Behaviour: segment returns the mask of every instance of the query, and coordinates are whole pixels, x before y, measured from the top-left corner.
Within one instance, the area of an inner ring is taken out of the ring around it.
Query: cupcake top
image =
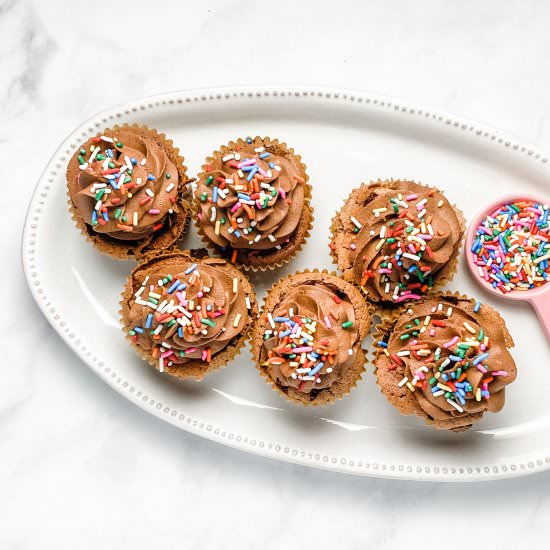
[[[238,254],[243,256],[250,252],[261,255],[285,247],[299,226],[309,199],[309,193],[306,183],[305,167],[291,149],[276,140],[257,138],[253,139],[239,140],[223,147],[209,158],[200,175],[195,195],[199,205],[198,222],[200,231],[209,241],[233,255],[233,262]]]
[[[182,207],[177,197],[187,182],[182,180],[176,164],[177,152],[167,150],[167,144],[153,131],[135,126],[108,129],[101,135],[89,139],[74,155],[69,163],[67,173],[68,189],[71,200],[81,218],[93,233],[129,243],[139,241],[139,248],[145,248],[155,236],[169,226]]]
[[[375,364],[379,384],[383,392],[400,411],[406,414],[418,414],[437,427],[460,431],[469,427],[487,411],[496,412],[503,408],[505,395],[504,388],[516,379],[516,367],[508,348],[513,346],[513,341],[500,315],[489,306],[466,297],[454,295],[435,295],[426,297],[404,309],[398,318],[381,329],[382,337],[379,342]]]
[[[315,272],[296,274],[280,282],[270,293],[264,306],[262,322],[258,328],[259,341],[257,355],[260,366],[276,385],[283,389],[293,389],[305,396],[305,400],[314,399],[321,390],[328,389],[335,395],[340,394],[347,383],[346,394],[349,389],[349,382],[356,377],[358,353],[361,372],[364,364],[364,356],[359,348],[370,324],[370,317],[360,293],[353,287],[335,276],[324,273]]]
[[[214,364],[218,366],[232,356],[239,341],[251,324],[257,310],[255,296],[249,283],[244,275],[221,259],[209,258],[200,260],[185,253],[173,253],[161,256],[138,266],[130,277],[123,303],[123,323],[133,343],[138,346],[143,355],[160,370],[182,377],[193,376],[200,378]]]
[[[461,216],[439,190],[409,181],[396,180],[362,185],[353,191],[343,207],[333,221],[331,250],[346,279],[359,285],[372,302],[385,302],[398,303],[408,300],[417,300],[434,285],[434,277],[443,278],[451,274],[464,232],[464,223]]]

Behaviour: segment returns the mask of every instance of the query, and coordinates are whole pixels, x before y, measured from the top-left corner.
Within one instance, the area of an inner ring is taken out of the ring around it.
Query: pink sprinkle
[[[200,291],[199,292],[198,291],[196,295],[197,297],[198,298],[202,298],[204,294],[202,293],[204,292]]]
[[[306,346],[302,347],[298,347],[293,349],[293,353],[307,353],[312,351],[314,349],[310,346]]]
[[[169,350],[161,354],[161,358],[165,359],[173,354],[173,350]]]
[[[280,186],[278,190],[278,191],[281,197],[284,199],[286,198],[286,194],[284,190]]]
[[[392,272],[390,269],[386,268],[382,268],[378,270],[379,275],[380,274],[388,274]]]
[[[443,345],[444,348],[448,348],[452,346],[458,342],[459,341],[459,337],[458,336],[454,336],[453,338],[444,344]]]
[[[149,214],[154,215],[160,214],[160,210],[158,209],[150,209],[148,212]]]
[[[328,327],[326,328],[332,328],[332,326],[328,317],[326,315],[324,318],[326,326]]]
[[[202,361],[205,361],[207,356],[207,352],[204,348],[204,350],[202,350],[202,354],[201,357]]]
[[[258,171],[263,177],[267,177],[269,175],[264,171],[266,170],[264,170],[260,167],[259,169],[258,167]]]
[[[231,212],[233,213],[237,211],[241,206],[241,204],[239,201],[231,208]]]
[[[176,292],[176,296],[181,305],[182,304],[186,301],[185,300],[180,291]]]
[[[243,167],[252,165],[256,164],[256,159],[249,159],[238,164],[237,167],[239,169]]]
[[[494,376],[506,376],[507,374],[507,372],[502,370],[498,371],[495,371],[491,372],[491,375]]]
[[[486,372],[487,374],[487,369],[481,364],[477,364],[476,366],[478,370],[485,374]]]
[[[408,295],[401,296],[396,299],[395,299],[394,303],[399,303],[408,299],[412,299],[417,300],[421,298],[421,295],[413,294],[406,294]]]
[[[412,193],[414,194],[411,194],[405,197],[407,201],[415,200],[417,198],[417,194],[416,193]]]
[[[351,243],[350,246],[351,249],[354,250],[358,247],[353,243]]]
[[[192,353],[196,351],[196,349],[194,346],[193,348],[189,348],[186,350],[183,351],[186,353]]]
[[[431,328],[433,329],[430,329],[429,334],[431,337],[435,336],[435,329]]]

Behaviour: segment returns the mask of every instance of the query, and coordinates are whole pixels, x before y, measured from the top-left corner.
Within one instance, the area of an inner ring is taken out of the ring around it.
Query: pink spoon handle
[[[535,310],[541,324],[548,340],[550,341],[550,292],[547,291],[542,293],[536,297],[530,300],[531,304]]]

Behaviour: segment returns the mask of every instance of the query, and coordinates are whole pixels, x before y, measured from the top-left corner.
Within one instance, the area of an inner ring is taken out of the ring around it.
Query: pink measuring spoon
[[[518,201],[526,200],[548,205],[548,202],[532,195],[526,194],[510,194],[501,197],[484,205],[472,218],[466,233],[465,244],[465,254],[468,266],[473,277],[485,290],[503,299],[518,300],[527,301],[534,308],[548,340],[550,341],[550,282],[541,284],[541,286],[523,291],[519,290],[514,290],[504,293],[480,276],[471,249],[476,239],[476,234],[478,227],[488,215],[492,213],[501,206]]]

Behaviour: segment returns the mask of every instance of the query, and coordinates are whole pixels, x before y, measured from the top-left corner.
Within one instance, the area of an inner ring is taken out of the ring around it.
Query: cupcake
[[[375,371],[380,389],[392,405],[403,414],[416,414],[437,428],[458,431],[466,430],[487,411],[496,412],[503,408],[505,397],[505,387],[516,379],[516,366],[507,348],[513,347],[513,341],[501,316],[491,307],[465,296],[436,293],[403,307],[393,320],[387,320],[379,326],[376,337],[378,341],[375,359]]]
[[[279,281],[269,292],[252,338],[252,351],[259,370],[273,389],[289,400],[307,405],[324,405],[344,396],[354,387],[364,371],[365,357],[361,344],[370,327],[370,312],[359,291],[352,285],[332,274],[316,271],[297,273]]]
[[[78,148],[68,163],[67,180],[70,212],[78,228],[97,249],[112,257],[120,259],[138,257],[170,247],[179,238],[186,227],[190,216],[190,202],[184,198],[190,190],[183,159],[170,140],[153,129],[136,125],[125,125],[102,131]]]
[[[129,276],[122,296],[121,313],[123,329],[132,345],[140,356],[160,371],[179,378],[192,377],[200,380],[207,372],[222,367],[235,356],[244,343],[257,312],[257,305],[254,293],[246,276],[222,259],[193,257],[189,252],[172,252],[158,255],[137,266]]]
[[[331,254],[338,267],[342,271],[344,279],[358,285],[369,300],[383,307],[411,300],[418,300],[428,291],[449,281],[454,274],[465,227],[462,213],[452,206],[439,190],[410,181],[392,180],[361,185],[354,189],[332,222]]]
[[[272,139],[256,137],[229,143],[207,159],[200,175],[195,195],[197,207],[197,227],[205,243],[218,254],[243,268],[255,270],[273,269],[287,262],[298,252],[308,236],[312,221],[311,190],[302,159],[284,144]]]

